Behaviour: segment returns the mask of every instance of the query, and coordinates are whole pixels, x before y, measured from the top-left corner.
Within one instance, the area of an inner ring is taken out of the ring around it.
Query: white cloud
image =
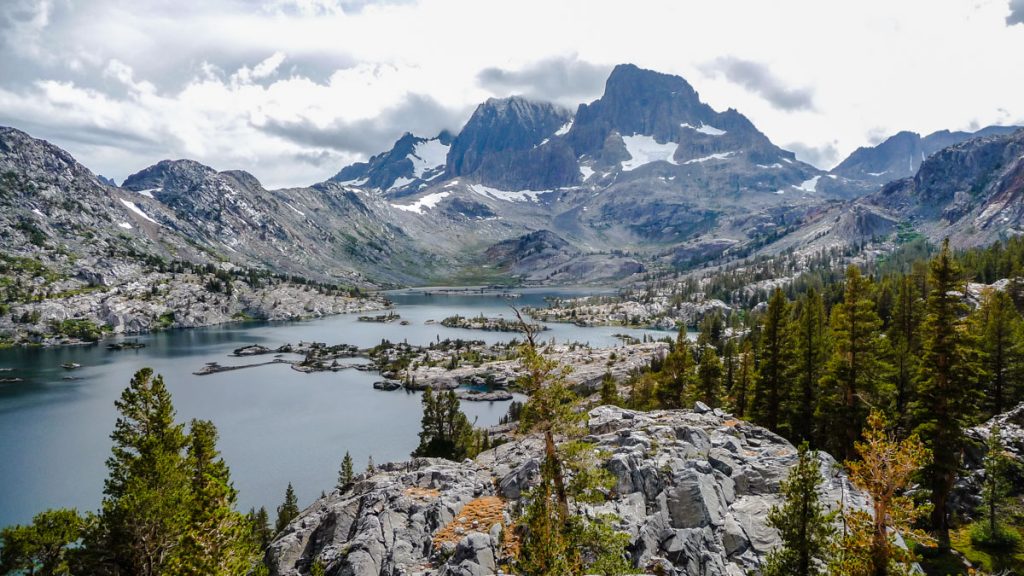
[[[1024,117],[1024,78],[1005,71],[1024,69],[1024,35],[1020,26],[1007,26],[1007,0],[918,0],[841,3],[795,0],[783,4],[749,1],[734,3],[637,0],[626,10],[612,2],[520,0],[513,11],[493,0],[435,0],[372,2],[364,0],[216,0],[182,7],[157,0],[93,0],[88,7],[60,0],[9,0],[0,7],[0,123],[17,126],[64,146],[94,170],[117,179],[165,157],[191,157],[219,169],[245,168],[270,185],[305,184],[328,177],[347,162],[367,156],[369,147],[394,139],[407,129],[426,135],[466,117],[474,105],[488,97],[522,90],[568,103],[592,99],[601,88],[594,72],[624,61],[686,77],[710,105],[740,110],[776,143],[795,142],[821,163],[844,157],[874,134],[908,129],[924,133]],[[701,65],[716,62],[757,62],[757,83],[730,80],[726,70]],[[813,94],[813,108],[802,105]]]

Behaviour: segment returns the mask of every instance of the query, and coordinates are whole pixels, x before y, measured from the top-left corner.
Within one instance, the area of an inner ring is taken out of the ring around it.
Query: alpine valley
[[[0,127],[0,432],[0,462],[15,472],[0,484],[0,512],[21,522],[50,502],[71,502],[0,531],[0,574],[440,576],[630,574],[705,576],[1014,574],[1024,566],[1024,467],[1024,128],[992,125],[973,132],[898,133],[824,171],[775,144],[738,110],[715,111],[684,78],[624,64],[610,70],[601,97],[574,110],[518,96],[483,101],[458,131],[402,135],[392,147],[310,186],[267,190],[253,174],[183,159],[159,161],[117,183],[80,164],[68,152],[15,128]],[[265,483],[286,497],[271,525]],[[171,388],[191,420],[176,424]],[[108,478],[79,459],[107,462]]]

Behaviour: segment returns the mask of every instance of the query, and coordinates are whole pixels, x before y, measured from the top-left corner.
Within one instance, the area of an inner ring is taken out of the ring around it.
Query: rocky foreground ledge
[[[620,518],[619,528],[631,536],[630,556],[637,571],[683,576],[738,576],[756,572],[769,551],[780,544],[777,533],[765,524],[768,510],[780,500],[779,485],[796,461],[796,449],[779,435],[699,404],[694,411],[637,412],[604,405],[589,413],[589,439],[611,455],[605,465],[618,481],[611,502],[577,511],[588,514],[612,513]],[[460,464],[440,459],[418,459],[408,463],[390,464],[315,502],[290,524],[270,546],[267,556],[271,576],[306,576],[317,562],[330,576],[425,575],[492,575],[509,551],[503,549],[501,534],[525,489],[537,482],[543,447],[539,437],[523,437]],[[854,490],[831,456],[821,454],[825,503],[866,506],[866,497]]]

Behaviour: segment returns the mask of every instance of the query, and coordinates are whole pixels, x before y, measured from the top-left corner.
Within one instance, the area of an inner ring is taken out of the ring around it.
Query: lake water
[[[113,404],[136,371],[147,366],[162,374],[173,397],[179,422],[196,418],[213,420],[220,433],[219,447],[230,468],[242,510],[262,505],[273,515],[288,482],[293,483],[302,507],[335,484],[340,460],[347,449],[361,470],[371,454],[377,463],[405,459],[417,444],[421,409],[419,395],[402,391],[384,392],[371,389],[378,374],[351,370],[303,375],[283,363],[198,377],[191,373],[213,360],[224,365],[253,363],[253,358],[228,358],[234,348],[256,343],[272,347],[304,340],[372,346],[385,339],[419,345],[450,337],[498,342],[514,338],[517,334],[471,331],[424,324],[455,314],[511,317],[511,306],[544,306],[544,297],[581,295],[588,291],[521,291],[522,297],[512,301],[493,295],[424,295],[420,290],[389,293],[407,326],[358,322],[353,314],[302,322],[240,324],[188,330],[176,330],[132,338],[147,345],[141,350],[109,351],[105,344],[47,349],[0,349],[0,378],[23,378],[24,382],[0,383],[0,526],[28,522],[34,514],[51,507],[98,508],[116,413]],[[599,346],[617,345],[616,333],[667,335],[661,332],[606,327],[582,328],[567,324],[551,324],[543,339],[573,340]],[[508,402],[487,403],[463,402],[463,410],[480,425],[494,425],[507,410]],[[84,367],[70,372],[59,367],[64,362],[78,362]],[[81,379],[70,381],[62,379],[70,374]]]

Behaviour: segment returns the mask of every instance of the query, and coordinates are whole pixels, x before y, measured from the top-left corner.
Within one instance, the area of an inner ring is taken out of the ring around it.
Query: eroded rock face
[[[630,559],[639,572],[660,569],[664,574],[703,576],[756,574],[766,554],[780,543],[776,532],[765,524],[768,510],[779,501],[778,486],[796,460],[796,450],[784,439],[762,428],[735,419],[719,410],[636,412],[605,405],[590,412],[588,439],[610,455],[605,465],[617,481],[608,503],[578,509],[581,514],[615,514],[620,520],[618,528],[631,536]],[[391,465],[311,505],[279,536],[267,554],[273,576],[306,575],[318,560],[330,575],[456,574],[463,575],[492,574],[503,559],[501,527],[511,521],[509,513],[528,488],[536,483],[544,445],[537,437],[526,437],[498,447],[462,464],[432,458]],[[865,496],[853,490],[832,458],[822,453],[823,500],[830,505],[866,506]],[[476,504],[497,496],[506,503],[502,515],[478,516]]]

